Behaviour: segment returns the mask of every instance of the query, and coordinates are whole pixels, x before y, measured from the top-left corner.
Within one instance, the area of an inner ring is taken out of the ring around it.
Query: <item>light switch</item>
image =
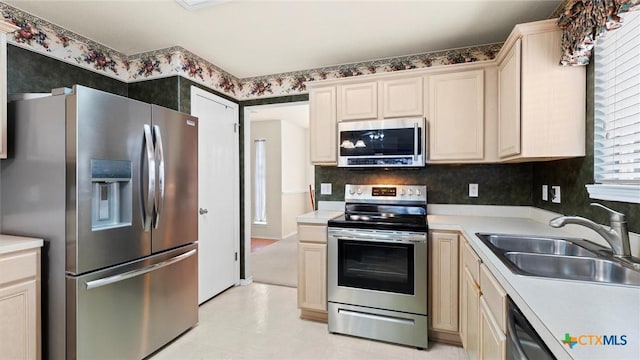
[[[331,195],[332,193],[332,184],[330,183],[321,183],[321,195]]]
[[[478,184],[472,183],[470,184],[469,185],[469,197],[478,197]]]
[[[560,186],[552,186],[551,189],[552,187],[551,193],[552,191],[552,202],[555,203],[561,203],[561,193]]]

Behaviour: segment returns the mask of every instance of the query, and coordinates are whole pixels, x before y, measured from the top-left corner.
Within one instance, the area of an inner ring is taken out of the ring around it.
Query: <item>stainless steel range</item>
[[[327,282],[329,331],[424,348],[428,347],[427,320],[427,257],[426,186],[400,185],[348,185],[345,190],[345,216],[328,221],[328,277]]]

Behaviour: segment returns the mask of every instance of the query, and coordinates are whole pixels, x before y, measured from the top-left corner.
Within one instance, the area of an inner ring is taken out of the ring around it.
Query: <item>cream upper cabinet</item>
[[[376,119],[378,118],[378,81],[370,81],[368,82],[343,84],[338,86],[338,121]]]
[[[436,232],[430,233],[429,261],[430,265],[429,273],[430,279],[430,316],[431,326],[429,333],[432,338],[439,339],[446,341],[459,343],[458,333],[459,329],[459,238],[458,233]],[[441,334],[434,334],[434,332],[442,332],[456,335],[453,337],[441,336]]]
[[[505,157],[520,154],[520,92],[521,88],[520,83],[521,45],[521,41],[519,38],[499,66],[499,122],[498,151],[500,157]]]
[[[484,104],[485,100],[484,91],[484,70],[474,70],[426,76],[427,109],[427,119],[429,126],[429,160],[482,160],[484,156]]]
[[[422,76],[411,77],[396,79],[381,80],[378,85],[379,92],[378,99],[380,107],[379,112],[382,118],[407,117],[412,116],[423,116],[423,89]]]
[[[334,86],[311,88],[309,93],[310,125],[310,157],[312,163],[317,164],[335,165],[337,162],[336,148],[337,134],[336,107],[336,87]]]
[[[19,29],[19,27],[13,25],[5,22],[0,22],[0,159],[4,159],[7,158],[7,110],[6,106],[7,100],[7,52],[6,33],[8,33]]]
[[[499,102],[498,151],[502,161],[533,161],[585,156],[585,144],[586,68],[559,65],[561,33],[554,19],[516,25],[497,57],[499,72]]]

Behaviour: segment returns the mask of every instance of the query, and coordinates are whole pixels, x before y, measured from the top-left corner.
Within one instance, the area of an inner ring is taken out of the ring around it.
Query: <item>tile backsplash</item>
[[[523,164],[494,164],[460,165],[428,165],[424,168],[412,169],[362,169],[315,166],[315,179],[316,199],[320,201],[327,200],[340,201],[344,200],[344,184],[404,184],[427,185],[427,201],[431,204],[471,204],[494,205],[531,205],[532,199],[532,191],[531,186],[533,173],[531,163]],[[331,195],[320,195],[320,183],[331,183],[333,191]],[[478,197],[469,197],[468,189],[469,183],[478,184]]]

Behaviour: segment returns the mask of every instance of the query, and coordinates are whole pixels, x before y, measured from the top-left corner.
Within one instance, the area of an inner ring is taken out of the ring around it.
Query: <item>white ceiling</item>
[[[236,0],[189,11],[172,0],[92,0],[42,1],[10,0],[4,2],[127,55],[178,46],[182,47],[240,78],[268,75],[449,49],[504,41],[515,24],[548,18],[561,1],[529,0],[502,1],[494,0],[460,0],[438,1],[433,0],[395,1],[317,1],[304,0],[276,1]]]

